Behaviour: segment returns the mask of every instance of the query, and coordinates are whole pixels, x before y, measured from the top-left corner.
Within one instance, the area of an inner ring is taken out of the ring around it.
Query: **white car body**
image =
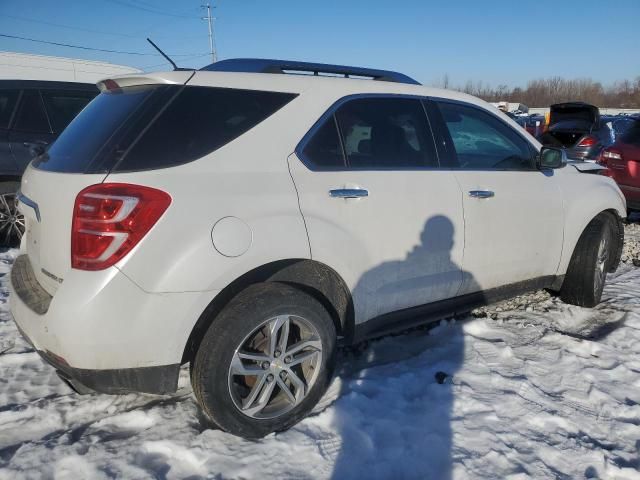
[[[560,284],[579,237],[589,222],[603,210],[626,216],[624,196],[609,177],[581,173],[571,165],[549,171],[462,171],[448,170],[312,171],[301,161],[295,149],[317,121],[336,102],[353,95],[384,95],[450,99],[469,104],[499,117],[538,151],[541,147],[536,140],[486,102],[461,93],[400,83],[296,75],[183,71],[115,78],[119,85],[176,84],[296,93],[296,98],[237,139],[198,160],[169,168],[125,173],[73,174],[46,172],[30,165],[22,179],[20,210],[28,220],[20,253],[27,256],[37,282],[51,299],[45,313],[37,314],[12,281],[11,310],[22,332],[44,356],[77,372],[170,367],[162,386],[145,389],[159,393],[176,388],[178,366],[187,359],[186,350],[202,313],[235,283],[268,266],[301,259],[335,273],[352,297],[353,314],[346,304],[340,318],[353,324],[344,326],[341,336],[356,339],[385,329],[379,319],[391,319],[386,314],[515,284],[538,286],[536,278]],[[87,271],[71,268],[70,251],[72,214],[76,197],[83,188],[104,182],[138,184],[161,190],[171,195],[172,203],[152,229],[124,258],[105,270]],[[433,271],[406,268],[398,275],[392,268],[420,243],[425,224],[434,216],[446,216],[453,227],[453,241],[447,258],[428,258]],[[367,198],[332,198],[329,190],[367,188]],[[469,190],[494,191],[493,198],[471,198]],[[378,323],[373,329],[366,326],[374,318]],[[120,392],[120,386],[102,390]],[[279,269],[266,275],[278,276]]]

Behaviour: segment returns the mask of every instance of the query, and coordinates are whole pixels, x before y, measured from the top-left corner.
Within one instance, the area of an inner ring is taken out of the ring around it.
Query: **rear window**
[[[156,169],[187,163],[202,157],[222,147],[248,131],[281,108],[294,98],[295,94],[249,90],[192,86],[149,86],[129,88],[102,93],[85,108],[69,125],[48,152],[34,161],[34,166],[43,170],[73,173],[96,173],[112,171],[117,172]]]

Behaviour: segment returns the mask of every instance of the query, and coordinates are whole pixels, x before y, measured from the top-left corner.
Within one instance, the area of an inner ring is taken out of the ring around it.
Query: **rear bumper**
[[[34,278],[27,255],[17,258],[11,273],[10,290],[10,306],[16,324],[21,333],[40,355],[49,363],[78,391],[89,390],[106,393],[142,392],[160,394],[175,392],[184,348],[192,328],[205,306],[211,298],[201,292],[154,294],[143,291],[116,268],[95,272],[70,271],[53,297],[47,295]]]
[[[596,145],[591,147],[575,147],[566,149],[567,157],[570,159],[575,159],[587,161],[595,161],[598,159],[603,148],[601,145]]]
[[[36,350],[43,360],[54,368],[59,377],[78,393],[83,394],[94,392],[108,394],[121,394],[135,392],[154,394],[168,394],[176,391],[180,364],[161,366],[120,369],[93,370],[70,367],[65,360],[51,352]],[[31,343],[29,338],[21,331],[24,338]]]

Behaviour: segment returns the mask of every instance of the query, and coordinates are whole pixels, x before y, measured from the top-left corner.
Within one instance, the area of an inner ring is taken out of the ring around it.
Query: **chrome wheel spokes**
[[[598,250],[596,261],[596,271],[595,273],[596,279],[595,287],[597,291],[604,283],[606,275],[606,266],[608,259],[609,253],[608,244],[606,236],[603,237],[599,245]]]
[[[12,193],[0,194],[0,239],[5,246],[11,246],[15,241],[19,241],[22,237],[25,229],[24,217],[20,213],[17,208],[16,195]]]
[[[318,332],[310,322],[301,317],[293,315],[280,315],[266,321],[243,340],[234,353],[229,369],[229,391],[236,407],[246,415],[255,418],[274,418],[290,411],[302,402],[316,381],[322,359],[322,344]]]

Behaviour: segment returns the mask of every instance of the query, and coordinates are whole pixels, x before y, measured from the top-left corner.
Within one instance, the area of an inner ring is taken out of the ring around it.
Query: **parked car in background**
[[[22,174],[32,158],[46,150],[71,121],[99,92],[94,83],[107,76],[139,72],[135,68],[101,62],[8,52],[0,52],[1,67],[0,72],[0,247],[17,246],[24,230],[24,220],[15,207],[15,197]]]
[[[194,394],[206,418],[228,432],[254,438],[291,427],[313,409],[330,383],[338,344],[348,345],[469,310],[492,301],[538,288],[553,288],[568,303],[592,308],[600,301],[606,273],[616,269],[622,250],[624,199],[613,179],[583,172],[600,166],[567,164],[563,149],[544,148],[518,125],[484,101],[456,91],[426,88],[401,73],[342,66],[255,59],[220,61],[199,71],[176,71],[119,77],[100,82],[101,92],[68,127],[52,147],[29,165],[22,180],[19,206],[28,226],[10,276],[11,311],[21,333],[75,390],[119,394],[132,391],[165,394],[176,391],[181,365],[189,363]]]
[[[598,107],[582,102],[571,102],[551,105],[547,130],[537,138],[543,145],[564,148],[567,152],[567,156],[571,159],[596,161],[604,148],[612,143],[611,131],[605,122],[602,122]]]
[[[614,144],[604,149],[598,161],[602,165],[607,167],[605,174],[611,177],[617,182],[627,201],[627,207],[629,211],[640,211],[640,118],[629,117],[629,123],[626,129],[618,138]]]
[[[70,122],[99,92],[94,84],[21,80],[0,80],[0,178],[0,246],[17,246],[24,230],[24,221],[18,213],[15,204],[15,197],[22,174],[29,163],[38,154],[43,153]]]

